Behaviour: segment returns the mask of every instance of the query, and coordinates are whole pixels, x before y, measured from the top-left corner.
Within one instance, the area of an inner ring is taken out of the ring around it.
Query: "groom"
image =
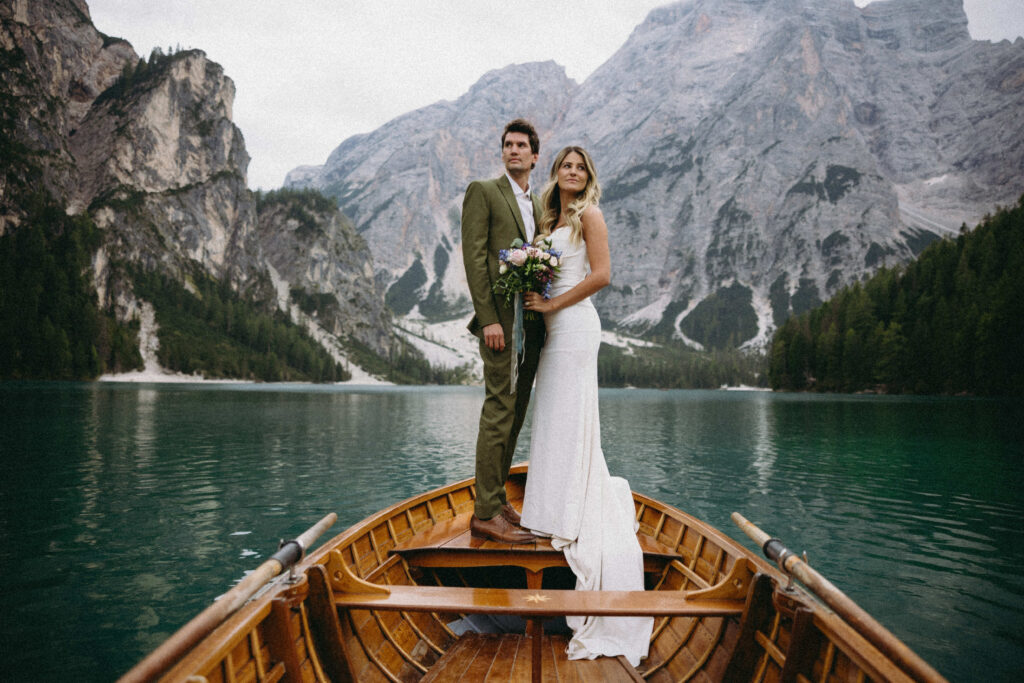
[[[541,214],[540,196],[529,187],[529,176],[538,159],[539,139],[534,127],[524,119],[515,119],[506,125],[501,140],[501,158],[506,172],[497,179],[471,182],[466,191],[461,220],[463,258],[475,314],[469,324],[469,331],[480,339],[480,351],[484,366],[485,398],[481,413],[476,451],[476,494],[474,515],[471,522],[471,535],[504,543],[529,543],[535,540],[533,535],[519,527],[520,515],[507,501],[505,487],[519,432],[524,421],[545,332],[543,320],[524,320],[525,351],[513,394],[511,383],[513,309],[491,291],[499,275],[498,250],[507,249],[517,237],[527,243],[533,239]]]

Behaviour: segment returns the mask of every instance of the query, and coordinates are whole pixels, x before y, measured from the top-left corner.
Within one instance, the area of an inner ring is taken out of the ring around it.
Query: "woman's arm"
[[[590,206],[584,212],[582,218],[582,232],[586,247],[591,272],[580,282],[571,289],[551,299],[545,300],[539,293],[529,292],[524,295],[524,308],[543,313],[555,312],[579,302],[599,291],[610,283],[610,252],[608,242],[608,232],[601,210],[595,206]]]

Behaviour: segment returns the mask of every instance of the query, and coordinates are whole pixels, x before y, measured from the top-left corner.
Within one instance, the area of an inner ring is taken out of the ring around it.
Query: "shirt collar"
[[[514,193],[517,198],[524,196],[529,197],[531,189],[528,183],[527,190],[524,191],[514,179],[513,179],[506,170],[505,175],[509,181]]]

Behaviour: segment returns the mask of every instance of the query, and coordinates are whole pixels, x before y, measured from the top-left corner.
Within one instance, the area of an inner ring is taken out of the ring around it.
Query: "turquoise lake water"
[[[0,574],[0,637],[5,655],[4,680],[111,681],[274,551],[279,539],[293,537],[333,510],[340,518],[325,539],[379,509],[419,492],[472,475],[476,425],[483,394],[481,388],[371,387],[246,384],[211,385],[50,383],[0,383]],[[1018,681],[1024,666],[1024,403],[962,398],[785,395],[757,392],[621,390],[601,391],[602,439],[611,472],[628,478],[633,489],[675,505],[739,539],[728,514],[738,511],[797,550],[806,550],[812,564],[953,681]],[[529,440],[527,424],[516,461],[526,460]]]

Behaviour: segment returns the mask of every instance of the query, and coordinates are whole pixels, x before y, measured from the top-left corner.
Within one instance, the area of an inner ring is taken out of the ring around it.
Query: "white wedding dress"
[[[521,525],[541,535],[550,536],[553,547],[562,550],[577,579],[576,590],[643,590],[643,557],[636,535],[635,511],[628,483],[622,478],[610,476],[601,448],[598,400],[597,360],[601,334],[600,321],[590,298],[544,317],[548,334],[541,354],[534,392],[530,458]],[[647,655],[654,619],[649,617],[567,617],[567,622],[574,632],[568,648],[569,659],[592,659],[598,656],[625,656],[634,667]],[[552,248],[562,253],[561,269],[553,285],[551,297],[569,290],[590,272],[585,243],[572,244],[568,226],[551,232]]]

